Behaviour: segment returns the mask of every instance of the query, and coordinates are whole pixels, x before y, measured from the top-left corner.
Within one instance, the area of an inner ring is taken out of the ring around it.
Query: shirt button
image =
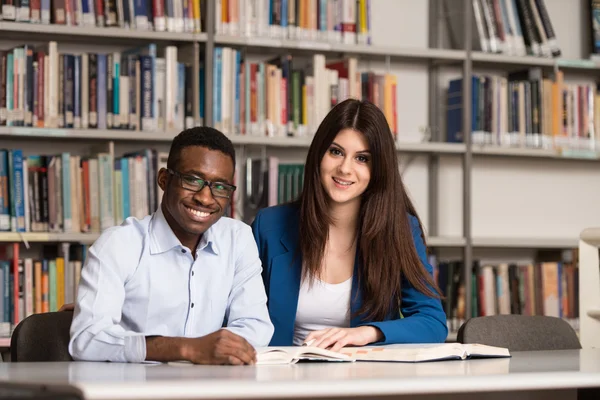
[[[194,307],[194,303],[192,303],[191,306],[192,309]]]
[[[186,250],[185,249],[181,249],[182,254],[183,253],[186,253]]]
[[[194,276],[194,271],[192,271],[192,276]]]

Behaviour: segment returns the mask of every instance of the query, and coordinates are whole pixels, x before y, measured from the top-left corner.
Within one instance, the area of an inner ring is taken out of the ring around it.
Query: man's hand
[[[182,354],[185,359],[195,364],[240,365],[252,365],[256,363],[256,350],[242,337],[237,335],[226,329],[222,329],[211,334],[198,338],[187,339],[184,343],[182,349]]]
[[[362,346],[379,341],[384,337],[379,329],[372,326],[362,326],[355,328],[332,328],[321,330],[311,332],[304,341],[306,343],[313,341],[312,346],[328,349],[334,351],[338,351],[347,345]]]

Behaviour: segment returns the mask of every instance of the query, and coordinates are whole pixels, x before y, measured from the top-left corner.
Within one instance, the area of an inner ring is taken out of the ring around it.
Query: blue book
[[[462,103],[463,99],[462,86],[462,78],[451,80],[449,84],[447,102],[447,142],[456,143],[463,143],[464,139],[462,129]],[[472,76],[472,92],[471,96],[472,108],[472,119],[471,132],[476,131],[477,129],[478,90],[478,84],[479,78],[476,76]]]
[[[25,194],[23,176],[23,155],[21,149],[15,149],[10,151],[10,155],[9,158],[11,162],[9,166],[10,172],[10,192],[12,209],[11,212],[11,230],[18,232],[26,232],[24,196]]]
[[[221,128],[221,95],[222,63],[222,57],[223,49],[217,46],[214,50],[213,85],[213,126],[217,127],[217,129]]]
[[[122,210],[123,220],[131,216],[130,205],[130,194],[129,173],[129,169],[128,158],[123,157],[120,159],[121,167],[122,189]]]
[[[97,54],[97,123],[98,129],[107,129],[107,56],[104,54]]]
[[[185,108],[186,104],[185,97],[185,90],[186,86],[185,77],[185,63],[177,63],[177,75],[178,79],[177,94],[175,114],[176,119],[175,124],[178,130],[183,130],[185,127]]]
[[[140,55],[140,62],[141,84],[141,92],[142,90],[140,111],[141,117],[141,130],[148,131],[156,130],[156,122],[157,110],[155,106],[154,79],[155,71],[155,60],[152,56],[144,55]]]
[[[148,28],[148,10],[149,6],[145,3],[152,1],[148,0],[134,0],[135,27],[139,30],[143,30]]]
[[[235,83],[234,81],[235,89],[235,97],[233,115],[234,120],[233,123],[234,128],[234,132],[230,133],[239,133],[240,125],[240,94],[241,88],[240,84],[241,56],[241,51],[234,51],[235,61],[235,66],[234,64],[235,72]]]
[[[199,70],[199,109],[200,125],[204,125],[205,113],[205,73],[204,66],[201,66]]]
[[[280,25],[285,31],[282,33],[286,36],[283,37],[287,37],[288,15],[288,0],[281,0],[280,2],[281,8],[281,12]],[[322,2],[326,2],[326,0],[322,0]],[[322,16],[321,18],[326,18],[326,16],[324,17]]]
[[[112,77],[113,87],[112,96],[112,101],[113,109],[112,107],[113,119],[113,128],[120,128],[120,68],[120,61],[121,53],[113,53],[112,60],[113,60]]]

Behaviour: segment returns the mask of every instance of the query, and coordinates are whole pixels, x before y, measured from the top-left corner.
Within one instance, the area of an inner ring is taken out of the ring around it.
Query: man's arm
[[[140,362],[145,360],[146,354],[146,346],[145,339],[142,333],[127,331],[119,325],[125,298],[125,281],[128,273],[127,268],[132,269],[137,265],[131,246],[127,249],[123,246],[127,241],[120,240],[118,232],[111,230],[103,234],[94,245],[90,247],[85,265],[82,269],[71,329],[71,336],[69,344],[69,352],[75,360],[129,362]]]
[[[256,351],[245,339],[225,329],[221,330],[199,338],[161,337],[146,337],[147,360],[164,362],[180,360],[185,360],[197,364],[212,364],[251,365],[256,363]]]
[[[250,227],[245,226],[240,230],[236,247],[236,266],[232,289],[230,293],[227,320],[227,329],[243,337],[255,347],[263,347],[268,345],[274,332],[274,327],[269,317],[267,305],[267,298],[261,274],[262,266],[257,247]]]

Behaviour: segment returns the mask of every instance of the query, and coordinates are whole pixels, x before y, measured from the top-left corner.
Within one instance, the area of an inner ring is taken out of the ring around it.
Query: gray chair
[[[476,343],[507,348],[512,351],[556,350],[581,349],[581,344],[575,331],[567,322],[559,318],[544,316],[503,315],[470,318],[460,328],[457,335],[457,341],[461,343]]]
[[[34,314],[21,321],[14,330],[11,339],[11,344],[10,349],[12,362],[64,361],[73,361],[68,351],[68,345],[70,337],[70,328],[73,316],[73,311],[60,311],[58,312],[53,312]]]

